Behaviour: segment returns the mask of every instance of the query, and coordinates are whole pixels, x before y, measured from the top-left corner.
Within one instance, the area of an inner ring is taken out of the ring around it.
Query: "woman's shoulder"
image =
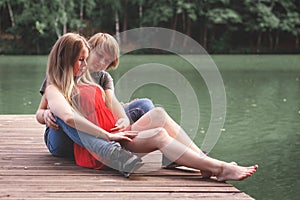
[[[54,92],[60,92],[59,88],[53,84],[50,83],[46,85],[45,89],[45,93]]]

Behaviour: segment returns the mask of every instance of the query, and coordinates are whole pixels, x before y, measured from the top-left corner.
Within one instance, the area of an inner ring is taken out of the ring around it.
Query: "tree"
[[[192,20],[193,22],[197,20],[197,7],[195,1],[183,0],[177,0],[175,6],[175,17],[173,29],[177,29],[176,25],[177,23],[178,17],[182,16],[181,17],[182,19],[182,23],[181,28],[182,26],[182,33],[183,31],[186,35],[191,36],[191,30]],[[183,46],[186,46],[187,44],[187,36],[183,43]],[[175,39],[173,35],[173,40]]]
[[[143,17],[141,23],[142,26],[159,26],[157,25],[167,26],[163,23],[169,22],[169,21],[173,15],[173,7],[172,0],[159,0],[161,1],[153,0],[147,0],[149,1],[145,1],[144,8]]]
[[[298,51],[300,30],[300,5],[299,0],[187,0],[116,0],[112,1],[106,0],[0,0],[1,17],[0,22],[0,46],[1,52],[15,52],[28,54],[37,53],[48,53],[50,47],[59,36],[67,32],[79,32],[88,37],[99,31],[114,34],[119,42],[119,32],[132,28],[144,26],[158,26],[173,29],[194,38],[202,44],[204,48],[211,52],[228,52],[236,45],[249,53],[249,46],[256,46],[257,52],[261,52],[264,44],[269,46],[263,49],[269,52],[274,49],[279,50],[281,45],[290,45],[291,37],[294,41],[295,49],[291,48],[283,51]],[[171,35],[171,46],[179,42],[174,35]],[[126,41],[126,34],[123,35],[122,41]],[[185,39],[182,45],[188,45]],[[249,44],[254,35],[255,40]]]
[[[79,4],[75,4],[75,0],[69,1],[63,0],[65,1],[55,0],[51,1],[41,0],[32,0],[28,1],[24,0],[14,1],[13,8],[17,11],[14,13],[15,21],[15,25],[10,31],[16,35],[18,39],[15,43],[29,48],[26,49],[27,53],[41,53],[44,51],[48,52],[48,49],[56,38],[55,39],[55,34],[57,38],[68,31],[75,31],[84,26],[84,23],[81,22],[79,14],[76,10],[80,5]]]
[[[11,5],[10,0],[0,0],[0,7],[4,6],[3,7],[6,5],[8,10],[11,23],[11,26],[14,27],[15,25],[14,13]]]
[[[279,41],[280,32],[285,32],[295,36],[295,48],[298,49],[299,47],[300,24],[300,16],[296,6],[295,1],[285,0],[278,0],[277,3],[277,8],[276,13],[280,21],[278,28],[278,30],[276,33],[275,48],[277,48]]]
[[[269,44],[272,49],[273,43],[273,41],[271,33],[272,31],[277,29],[280,21],[273,11],[274,4],[276,0],[246,0],[244,1],[247,15],[245,15],[244,19],[246,27],[244,28],[248,31],[253,32],[257,32],[258,36],[257,35],[256,50],[258,52],[260,52],[260,49],[262,41],[262,34],[268,32]]]
[[[202,0],[204,1],[199,1],[197,7],[199,8],[198,11],[199,18],[201,19],[202,23],[203,34],[202,35],[202,44],[205,49],[209,48],[208,47],[208,29],[212,30],[216,27],[219,26],[223,26],[223,29],[227,27],[227,30],[231,29],[234,24],[236,24],[241,23],[242,19],[240,15],[240,14],[230,7],[231,5],[231,1],[229,0]],[[211,33],[211,37],[215,36]]]
[[[122,41],[120,39],[120,13],[121,13],[123,9],[122,8],[122,1],[120,0],[116,0],[112,1],[108,0],[104,0],[103,3],[106,6],[110,9],[112,13],[111,17],[115,18],[114,19],[115,29],[115,35],[118,42]]]
[[[161,26],[173,29],[184,33],[190,36],[191,34],[192,21],[196,21],[197,17],[197,9],[196,5],[195,0],[162,0],[160,1],[150,0],[147,1],[137,1],[141,6],[141,2],[143,7],[143,12],[141,24],[143,26]],[[174,33],[171,37],[171,41],[170,46],[174,45],[176,39]],[[186,45],[186,41],[187,40],[183,41],[183,45]]]
[[[141,21],[142,23],[143,13],[144,8],[145,0],[133,0],[129,2],[132,2],[133,5],[137,5],[138,9],[139,22],[138,24],[140,28],[142,26]]]

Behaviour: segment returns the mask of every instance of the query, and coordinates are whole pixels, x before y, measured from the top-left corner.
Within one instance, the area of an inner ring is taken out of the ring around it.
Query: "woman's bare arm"
[[[46,100],[44,95],[43,95],[40,102],[38,109],[36,112],[36,118],[39,123],[44,124],[45,124],[44,117],[45,111],[47,108],[47,100]]]
[[[109,140],[111,134],[108,132],[99,127],[92,123],[88,120],[75,112],[64,97],[56,87],[52,85],[51,85],[46,88],[45,95],[47,102],[48,100],[48,105],[52,113],[54,114],[64,121],[64,122],[70,126],[75,128],[81,131],[89,134],[93,136],[98,137]]]
[[[46,99],[44,95],[43,95],[41,99],[39,107],[37,111],[36,112],[36,118],[38,122],[42,124],[46,124],[49,127],[53,129],[58,130],[59,128],[60,127],[56,124],[56,120],[53,116],[50,110],[49,108],[48,110],[48,104]]]

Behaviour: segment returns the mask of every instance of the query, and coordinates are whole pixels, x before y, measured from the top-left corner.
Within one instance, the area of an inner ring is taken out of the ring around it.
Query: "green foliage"
[[[186,12],[188,17],[194,21],[198,20],[197,19],[197,11],[196,4],[192,2],[187,2],[183,0],[177,0],[176,5],[176,14],[181,14],[185,12]]]
[[[42,23],[38,21],[37,20],[35,24],[36,28],[41,35],[42,35],[46,32],[44,31],[46,28],[46,24],[44,23]]]
[[[295,36],[299,35],[300,33],[300,19],[299,8],[297,11],[297,7],[291,2],[293,1],[284,0],[282,1],[278,1],[278,7],[280,7],[282,11],[283,12],[276,12],[276,13],[280,20],[279,26],[279,30],[289,33]]]
[[[242,21],[242,19],[240,15],[235,11],[231,9],[227,8],[214,8],[207,13],[207,17],[212,23],[217,24],[222,24],[237,23],[241,23]]]
[[[144,3],[145,10],[142,21],[142,25],[147,26],[158,26],[160,23],[169,21],[172,16],[174,15],[173,6],[173,2],[170,0],[159,0],[161,1],[153,0],[149,0]]]
[[[279,27],[279,22],[280,22],[278,18],[274,13],[272,4],[274,0],[245,0],[245,6],[248,10],[249,15],[246,15],[244,20],[246,23],[246,28],[244,28],[248,31],[261,31],[263,32],[269,30],[273,30]]]
[[[259,38],[258,42],[267,50],[271,50],[276,39],[276,45],[293,40],[298,44],[300,35],[300,4],[295,0],[158,0],[63,0],[0,0],[1,19],[0,24],[0,49],[2,53],[10,52],[29,54],[41,54],[48,53],[56,38],[67,32],[79,32],[89,37],[98,31],[116,34],[116,16],[121,31],[142,26],[156,26],[174,29],[191,36],[211,52],[232,52],[239,42],[239,48],[246,49],[245,52],[251,52],[254,44],[250,42],[253,38]],[[244,40],[237,38],[233,41],[231,37],[241,35]],[[300,49],[294,49],[296,53]]]

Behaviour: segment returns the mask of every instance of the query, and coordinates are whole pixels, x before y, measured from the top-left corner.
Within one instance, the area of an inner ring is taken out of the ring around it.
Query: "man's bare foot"
[[[256,165],[248,167],[244,167],[236,165],[232,163],[224,163],[220,172],[218,175],[216,175],[218,181],[222,181],[237,180],[242,180],[249,177],[255,172],[258,167],[258,165]]]

